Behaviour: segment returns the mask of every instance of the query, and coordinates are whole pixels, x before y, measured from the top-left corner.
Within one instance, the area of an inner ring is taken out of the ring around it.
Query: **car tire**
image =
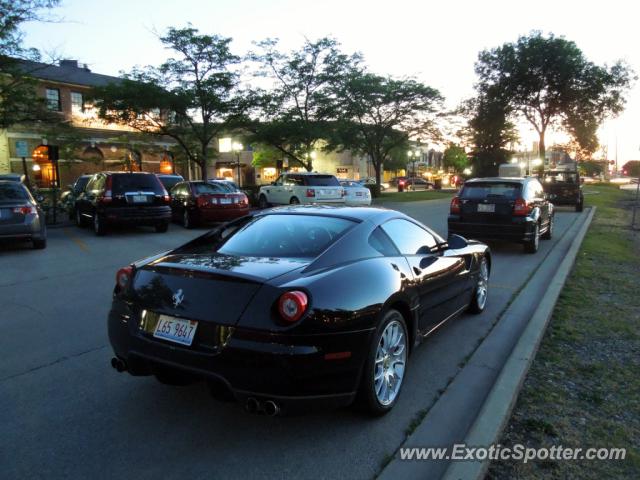
[[[105,222],[101,215],[99,215],[96,211],[93,216],[93,227],[94,233],[98,236],[102,236],[106,234],[106,227]]]
[[[543,236],[542,235],[542,239],[548,240],[552,238],[553,234],[554,225],[555,219],[554,215],[550,215],[549,222],[547,230]]]
[[[45,249],[47,244],[47,242],[46,238],[42,238],[44,239],[34,239],[32,240],[33,248],[36,249]]]
[[[292,197],[289,203],[292,205],[296,205],[300,204],[300,200],[296,197]]]
[[[405,319],[400,312],[394,309],[389,309],[384,315],[373,336],[364,370],[358,395],[359,406],[368,413],[375,416],[383,415],[389,412],[397,402],[405,375],[408,356],[409,340]],[[388,376],[393,373],[393,377]]]
[[[263,194],[262,194],[259,196],[258,205],[260,209],[265,209],[269,207],[269,203],[267,200],[266,196]]]
[[[194,225],[193,218],[192,214],[186,209],[185,209],[183,213],[182,223],[185,229],[192,229]]]
[[[537,252],[539,245],[540,235],[539,230],[540,232],[539,223],[535,223],[533,238],[524,244],[524,249],[526,253],[530,253],[532,254]]]
[[[490,269],[486,258],[484,255],[480,262],[478,277],[478,280],[475,287],[471,301],[468,307],[467,311],[474,314],[479,314],[484,311],[488,297],[489,279]]]
[[[155,228],[156,233],[166,233],[168,230],[169,226],[169,222],[163,222],[161,223],[156,225]]]

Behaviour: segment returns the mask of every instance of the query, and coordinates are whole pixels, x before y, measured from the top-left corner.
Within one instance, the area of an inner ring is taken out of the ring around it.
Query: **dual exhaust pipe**
[[[245,404],[245,408],[248,413],[257,414],[264,414],[271,417],[277,416],[280,412],[280,408],[274,401],[270,400],[262,401],[257,399],[253,397],[247,399]]]

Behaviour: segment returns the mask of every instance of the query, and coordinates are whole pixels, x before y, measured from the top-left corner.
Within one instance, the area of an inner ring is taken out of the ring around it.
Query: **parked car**
[[[167,192],[170,192],[177,183],[184,181],[184,179],[181,175],[173,174],[156,174],[162,184]]]
[[[308,204],[312,203],[333,204],[344,204],[346,192],[334,175],[306,172],[302,173],[284,173],[274,182],[270,185],[261,186],[258,199],[260,208],[266,208],[270,205],[287,204]]]
[[[76,181],[71,185],[69,185],[69,189],[63,192],[60,197],[60,201],[64,209],[68,212],[69,218],[71,220],[75,219],[75,202],[86,186],[92,175],[88,174],[86,175],[82,175],[76,179]]]
[[[406,177],[404,180],[404,184],[405,190],[411,191],[420,190],[426,190],[435,188],[435,184],[421,177]],[[400,179],[399,182],[403,182]]]
[[[24,240],[31,241],[35,249],[42,249],[46,248],[47,237],[44,213],[25,185],[18,181],[8,180],[0,180],[0,240]]]
[[[335,406],[346,405],[357,399],[373,414],[384,414],[395,406],[405,377],[406,361],[416,345],[445,322],[465,311],[482,312],[487,300],[491,256],[488,246],[453,235],[448,242],[428,228],[402,213],[386,209],[300,205],[282,209],[265,210],[229,223],[168,252],[131,264],[118,271],[108,323],[109,337],[115,354],[111,366],[134,375],[155,375],[162,383],[181,384],[205,378],[219,394],[227,391],[250,411],[275,415],[280,411],[306,407],[318,402]]]
[[[359,183],[364,186],[375,185],[377,180],[373,177],[366,177],[368,178],[358,180],[355,182]],[[381,181],[380,186],[380,191],[384,191],[390,188],[390,186],[389,182],[387,182]]]
[[[518,178],[476,178],[466,181],[457,196],[452,199],[448,221],[448,234],[458,234],[470,238],[509,240],[523,244],[526,252],[535,253],[538,249],[540,238],[550,239],[553,233],[554,217],[554,206],[549,200],[537,178],[532,177]]]
[[[26,178],[24,174],[13,173],[9,173],[7,174],[0,174],[0,181],[9,181],[21,183],[25,183]]]
[[[202,223],[228,221],[247,215],[249,211],[249,202],[246,195],[223,181],[187,181],[176,184],[171,192],[171,205],[172,219],[180,221],[185,228],[191,228],[197,224]]]
[[[124,224],[154,226],[158,233],[166,232],[171,218],[170,197],[160,181],[155,174],[144,172],[101,172],[93,175],[75,203],[76,221],[77,225],[81,227],[90,222],[96,235],[104,235],[107,231],[108,227],[117,224]]]
[[[213,179],[208,180],[211,182],[223,182],[231,187],[236,191],[241,191],[240,187],[232,180],[231,180],[227,177],[217,177]]]
[[[556,205],[571,205],[575,207],[575,211],[579,212],[583,211],[584,199],[580,175],[577,171],[550,170],[544,172],[543,179],[543,187],[545,191]]]
[[[371,191],[361,183],[355,181],[341,180],[340,185],[344,188],[346,193],[345,198],[345,204],[349,206],[367,206],[371,205]]]

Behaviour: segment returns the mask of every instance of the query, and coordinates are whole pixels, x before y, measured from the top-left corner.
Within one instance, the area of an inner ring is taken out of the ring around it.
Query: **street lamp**
[[[238,186],[241,186],[241,176],[240,172],[241,168],[240,161],[240,153],[243,149],[243,145],[241,143],[235,142],[234,142],[232,146],[232,150],[236,153],[237,167],[237,172]]]
[[[411,183],[413,186],[414,180],[413,180],[416,176],[416,170],[415,165],[421,154],[420,150],[409,150],[408,152],[408,156],[412,164],[412,178]]]

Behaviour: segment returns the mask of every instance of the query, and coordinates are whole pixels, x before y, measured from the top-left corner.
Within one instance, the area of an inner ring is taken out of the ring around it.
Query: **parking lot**
[[[491,243],[494,259],[487,310],[480,316],[466,315],[450,323],[421,345],[411,358],[398,406],[385,417],[371,419],[349,409],[275,418],[247,414],[239,404],[214,402],[203,384],[177,388],[161,385],[151,377],[137,378],[115,372],[108,363],[112,355],[106,332],[106,319],[116,270],[136,259],[169,249],[202,233],[206,229],[186,230],[175,224],[164,235],[144,228],[115,231],[104,237],[73,227],[49,230],[49,247],[43,251],[3,245],[0,249],[0,304],[2,308],[0,346],[4,358],[0,366],[0,407],[5,414],[0,445],[0,461],[8,478],[78,476],[141,478],[188,476],[198,478],[323,477],[372,478],[401,444],[417,415],[431,406],[487,332],[513,296],[579,215],[568,209],[557,210],[554,239],[542,242],[536,255],[525,255],[520,245]],[[445,235],[449,199],[388,205],[412,216]]]

